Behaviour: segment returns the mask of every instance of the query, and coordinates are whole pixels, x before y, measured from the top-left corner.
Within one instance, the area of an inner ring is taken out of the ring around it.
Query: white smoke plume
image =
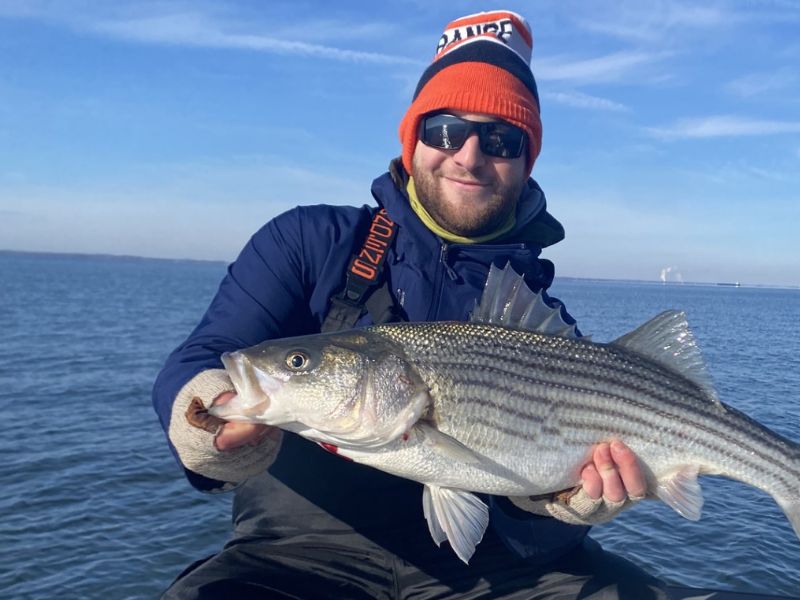
[[[683,277],[677,266],[667,266],[662,269],[660,275],[660,279],[662,283],[666,283],[669,281],[674,282],[683,283]]]

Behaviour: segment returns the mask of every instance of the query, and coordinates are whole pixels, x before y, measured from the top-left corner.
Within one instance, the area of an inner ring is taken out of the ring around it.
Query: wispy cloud
[[[678,0],[651,0],[644,2],[637,0],[599,0],[591,3],[581,2],[577,5],[581,10],[575,10],[577,26],[586,31],[604,35],[621,40],[635,42],[643,46],[669,47],[678,50],[686,39],[746,27],[749,34],[755,24],[767,25],[775,24],[785,27],[790,24],[800,22],[800,4],[795,0],[713,0],[701,3]],[[559,0],[562,5],[567,0]]]
[[[582,109],[617,112],[622,112],[630,110],[627,106],[610,100],[578,92],[548,92],[542,94],[543,98],[549,102]]]
[[[239,49],[303,56],[350,62],[382,64],[416,64],[420,62],[404,56],[346,49],[296,40],[278,38],[256,33],[235,32],[207,19],[202,15],[190,14],[166,15],[132,19],[97,22],[90,26],[96,32],[120,39],[149,44],[164,44],[216,48]]]
[[[790,175],[782,171],[771,170],[750,165],[745,166],[746,172],[757,178],[769,181],[778,182],[788,182],[798,179],[795,174]]]
[[[577,24],[583,29],[621,39],[661,45],[665,39],[676,31],[682,33],[726,26],[738,20],[734,13],[721,4],[700,6],[694,3],[675,2],[674,0],[662,0],[657,2],[621,1],[613,2],[613,9],[606,3],[588,5],[595,9],[589,12],[582,10]]]
[[[553,81],[570,81],[578,83],[584,83],[619,80],[629,75],[638,68],[655,62],[663,58],[663,54],[650,53],[638,51],[623,51],[593,58],[577,60],[564,57],[553,57],[534,60],[533,69],[537,79]]]
[[[669,126],[648,128],[646,131],[652,136],[664,139],[687,139],[774,135],[779,134],[800,133],[800,121],[778,121],[751,119],[733,116],[712,116],[704,118],[688,119],[682,119]]]
[[[789,89],[800,82],[800,77],[794,68],[785,67],[776,71],[768,73],[755,73],[743,76],[728,83],[725,87],[726,90],[741,97],[750,97],[767,93],[772,93]]]
[[[123,182],[119,173],[108,181],[95,181],[75,186],[31,184],[0,186],[0,247],[26,250],[129,254],[178,258],[186,257],[232,260],[252,233],[255,226],[297,205],[319,203],[321,197],[329,204],[349,204],[364,194],[364,181],[297,165],[275,156],[253,156],[231,162],[205,161],[194,163],[161,165],[131,169]]]
[[[786,26],[787,24],[800,22],[800,4],[795,0],[748,0],[745,5],[740,7],[741,13],[744,19],[751,23],[773,24],[777,24],[781,26]]]
[[[674,171],[688,181],[698,181],[707,189],[707,185],[716,185],[724,187],[751,187],[765,182],[790,184],[782,188],[790,191],[800,180],[800,174],[795,165],[791,165],[786,162],[766,161],[766,166],[755,164],[753,157],[738,160],[727,160],[718,165],[701,169],[690,169],[684,168]],[[794,198],[794,193],[789,192],[788,196],[779,194],[777,188],[773,188],[775,202],[780,202],[780,198]]]
[[[69,186],[22,181],[0,187],[0,210],[16,210],[17,206],[32,206],[44,203],[67,208],[90,203],[106,204],[110,208],[141,204],[147,199],[155,206],[177,200],[203,205],[212,204],[227,207],[283,203],[284,199],[293,204],[317,203],[322,196],[330,204],[346,204],[363,192],[363,181],[294,162],[285,156],[271,155],[249,155],[191,161],[132,164],[106,178],[101,176]]]
[[[245,50],[347,62],[389,65],[425,65],[420,61],[401,55],[371,51],[358,50],[310,41],[320,39],[355,40],[364,46],[364,36],[374,39],[394,28],[388,23],[363,21],[354,27],[351,23],[340,23],[330,20],[309,20],[303,29],[280,29],[282,36],[273,35],[274,27],[262,13],[258,21],[240,15],[225,14],[220,6],[198,2],[145,2],[116,5],[106,5],[89,2],[66,2],[62,4],[34,0],[28,3],[16,2],[0,2],[0,17],[44,20],[61,25],[79,33],[104,36],[113,39],[144,44],[184,46],[203,48]]]

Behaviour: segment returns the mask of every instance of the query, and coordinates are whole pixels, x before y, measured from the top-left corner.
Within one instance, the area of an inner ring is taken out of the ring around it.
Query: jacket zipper
[[[428,321],[436,320],[440,306],[445,276],[455,272],[448,262],[448,257],[451,250],[460,244],[450,244],[444,241],[440,246],[439,260],[436,268],[432,301],[427,318]],[[521,250],[527,247],[524,242],[513,243],[497,245],[487,244],[480,244],[468,245],[470,249],[481,251],[488,250],[494,254],[498,254],[497,250]]]
[[[433,321],[438,312],[441,301],[444,274],[449,246],[447,243],[442,243],[440,247],[439,259],[435,273],[433,295],[431,304],[426,321]]]

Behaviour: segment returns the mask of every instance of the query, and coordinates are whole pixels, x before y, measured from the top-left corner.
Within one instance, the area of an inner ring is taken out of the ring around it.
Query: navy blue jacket
[[[272,339],[319,332],[333,296],[342,289],[349,260],[365,238],[375,208],[320,205],[297,207],[271,220],[252,237],[229,270],[204,317],[188,339],[170,355],[154,386],[153,401],[163,427],[168,431],[172,403],[180,389],[200,371],[221,367],[220,354]],[[396,239],[386,258],[385,274],[391,294],[409,321],[465,320],[481,292],[490,265],[511,263],[534,290],[549,288],[553,278],[552,264],[539,258],[542,248],[563,239],[563,227],[546,211],[544,193],[531,178],[519,204],[516,227],[496,243],[468,245],[445,243],[428,229],[411,210],[404,191],[405,175],[393,162],[392,170],[373,182],[372,195],[398,227]],[[391,506],[391,514],[406,528],[425,532],[420,538],[429,538],[421,507],[421,485],[327,455],[319,446],[287,433],[275,463],[262,475],[239,486],[234,506],[235,522],[241,533],[278,537],[306,534],[315,527],[329,529],[327,514],[388,546],[391,542],[381,539],[385,508]],[[493,499],[492,526],[502,528],[505,542],[522,554],[539,559],[551,558],[574,546],[587,530],[519,512],[506,500]],[[219,488],[219,483],[186,470],[187,478],[200,490]],[[353,500],[362,491],[383,509],[377,514],[372,502],[362,505]],[[357,325],[371,324],[368,314]]]

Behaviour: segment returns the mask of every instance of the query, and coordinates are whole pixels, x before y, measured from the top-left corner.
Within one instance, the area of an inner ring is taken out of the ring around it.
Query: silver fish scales
[[[612,437],[626,441],[653,473],[653,468],[680,467],[689,457],[707,473],[736,473],[736,478],[760,488],[783,489],[789,497],[800,479],[800,471],[791,461],[798,458],[797,445],[775,434],[739,411],[714,399],[701,385],[652,360],[617,346],[466,323],[373,328],[379,334],[401,342],[410,361],[432,391],[433,404],[429,419],[440,432],[456,436],[463,445],[496,459],[504,456],[503,465],[525,465],[534,472],[552,470],[549,480],[543,472],[534,474],[541,493],[566,488],[575,483],[575,473],[558,473],[556,466],[571,462],[566,456],[575,457],[575,464],[586,458],[587,446]],[[493,481],[482,492],[513,494],[514,490],[498,489]],[[520,443],[534,446],[531,455],[521,456],[518,451]],[[668,313],[662,319],[680,319],[679,315]],[[553,455],[552,465],[541,457]]]
[[[448,541],[462,560],[468,561],[488,522],[487,508],[472,492],[516,496],[548,493],[574,487],[595,443],[620,438],[636,453],[648,479],[648,493],[663,500],[686,518],[697,519],[703,506],[698,474],[720,474],[762,489],[774,497],[800,537],[800,447],[718,400],[683,314],[670,310],[608,345],[576,338],[572,329],[510,270],[493,271],[473,322],[402,323],[345,332],[271,341],[222,358],[240,395],[215,413],[226,419],[268,423],[338,448],[339,453],[356,461],[424,483],[423,511],[435,542]]]

